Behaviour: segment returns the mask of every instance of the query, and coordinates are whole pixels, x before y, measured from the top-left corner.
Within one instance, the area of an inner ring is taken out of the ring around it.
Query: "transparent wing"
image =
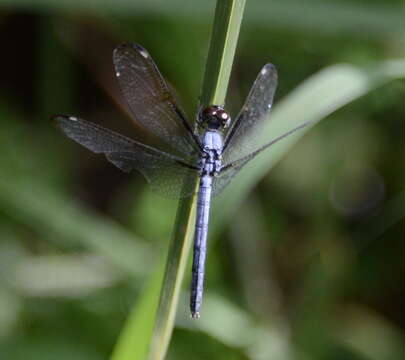
[[[223,156],[225,163],[231,163],[237,159],[247,155],[259,147],[257,143],[259,136],[268,117],[269,112],[271,108],[277,84],[277,71],[273,64],[266,64],[261,70],[256,79],[252,87],[245,103],[227,134],[225,138]]]
[[[213,196],[215,196],[219,195],[230,182],[237,174],[242,167],[248,162],[246,161],[245,163],[237,164],[228,167],[223,169],[224,170],[219,173],[219,175],[214,177],[213,182]]]
[[[167,158],[146,152],[142,154],[138,152],[119,152],[106,154],[107,159],[122,170],[129,172],[135,169],[141,172],[148,181],[153,191],[163,196],[173,198],[190,196],[194,191],[198,173],[195,169],[183,166],[172,160],[169,162]]]
[[[136,121],[137,121],[146,129],[157,136],[167,144],[181,153],[188,154],[192,154],[198,152],[199,148],[199,143],[192,130],[184,114],[176,103],[171,93],[167,84],[161,75],[155,63],[147,51],[139,45],[129,43],[120,45],[114,50],[113,59],[117,78],[124,96]]]
[[[75,117],[71,117],[63,115],[58,115],[54,117],[55,123],[66,135],[88,149],[96,153],[103,153],[110,162],[125,172],[129,172],[135,169],[141,172],[148,181],[154,191],[164,196],[170,197],[189,196],[194,190],[194,184],[197,174],[198,168],[181,158],[135,141],[96,124]]]
[[[306,122],[302,124],[273,139],[273,140],[256,150],[249,154],[234,161],[230,163],[224,164],[218,176],[214,178],[213,185],[213,192],[214,196],[218,195],[247,163],[263,151],[275,144],[277,142],[283,139],[301,129],[311,124],[313,122]]]

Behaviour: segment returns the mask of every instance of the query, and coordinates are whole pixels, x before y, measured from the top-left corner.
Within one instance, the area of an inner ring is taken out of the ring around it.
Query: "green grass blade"
[[[2,173],[0,180],[0,205],[4,212],[17,221],[35,230],[44,238],[61,245],[76,244],[82,245],[103,256],[120,269],[126,273],[137,276],[147,273],[147,264],[154,260],[148,246],[112,220],[96,214],[83,208],[70,199],[63,196],[54,190],[38,182],[33,181],[29,182],[17,180]]]
[[[153,275],[133,308],[125,325],[120,334],[111,357],[111,360],[130,360],[145,359],[147,354],[154,323],[156,311],[158,304],[158,298],[156,295],[159,291],[162,284],[163,266],[161,266]]]
[[[175,227],[166,262],[166,267],[160,294],[159,306],[158,306],[148,359],[153,360],[163,359],[167,351],[169,345],[174,324],[177,307],[182,283],[187,266],[190,251],[194,232],[195,210],[196,202],[193,196],[192,200],[181,200],[179,205]]]
[[[174,234],[170,245],[164,278],[160,295],[160,299],[155,322],[148,360],[160,360],[165,357],[170,341],[175,319],[176,311],[178,304],[181,285],[186,269],[194,232],[196,197],[194,196],[190,199],[182,200],[179,205]],[[220,0],[217,4],[214,25],[201,98],[203,103],[215,103],[219,104],[224,102],[241,22],[245,0]]]
[[[201,102],[202,106],[213,105],[224,105],[228,85],[234,57],[245,5],[245,0],[223,0],[217,2],[213,30],[203,83]]]

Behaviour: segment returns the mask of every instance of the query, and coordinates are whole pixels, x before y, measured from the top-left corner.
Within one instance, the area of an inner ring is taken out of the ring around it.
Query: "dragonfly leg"
[[[214,159],[214,168],[213,172],[214,176],[217,176],[219,173],[221,169],[222,165],[222,153],[218,151],[216,151]]]

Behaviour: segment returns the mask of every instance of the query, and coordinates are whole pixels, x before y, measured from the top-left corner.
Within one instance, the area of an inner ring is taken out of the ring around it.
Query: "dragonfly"
[[[144,175],[154,191],[168,197],[182,197],[189,196],[197,192],[197,207],[194,237],[192,272],[190,296],[190,309],[192,318],[199,318],[202,303],[209,218],[212,197],[219,194],[248,162],[275,143],[308,124],[303,124],[275,138],[261,146],[257,146],[257,139],[267,121],[277,85],[277,72],[275,66],[269,63],[261,69],[248,95],[244,105],[233,122],[222,104],[212,104],[199,110],[194,124],[190,122],[178,104],[168,84],[161,74],[152,58],[146,49],[136,43],[124,43],[113,50],[113,62],[117,79],[132,116],[144,129],[158,137],[166,147],[164,149],[148,145],[112,131],[97,124],[69,115],[54,115],[53,120],[66,136],[95,153],[104,154],[106,159],[124,172],[138,171]]]

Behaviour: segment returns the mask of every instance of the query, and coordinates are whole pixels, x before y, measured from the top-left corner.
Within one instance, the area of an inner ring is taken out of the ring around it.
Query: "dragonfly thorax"
[[[213,105],[206,108],[202,110],[199,114],[198,119],[198,123],[202,126],[212,130],[221,130],[229,126],[231,119],[230,115],[220,106]]]
[[[217,131],[208,129],[202,136],[203,156],[202,155],[200,166],[202,175],[207,175],[214,176],[220,172],[221,166],[221,159],[223,147],[223,140],[222,133]]]

